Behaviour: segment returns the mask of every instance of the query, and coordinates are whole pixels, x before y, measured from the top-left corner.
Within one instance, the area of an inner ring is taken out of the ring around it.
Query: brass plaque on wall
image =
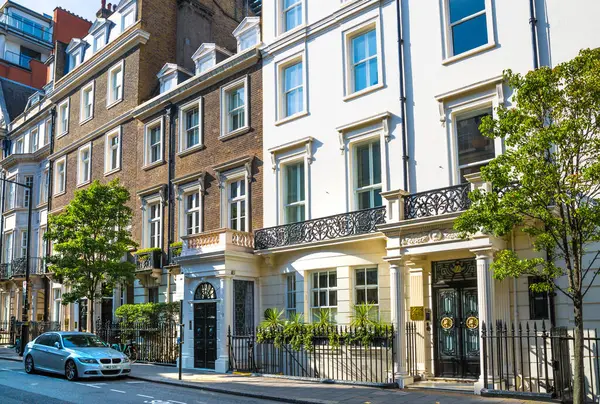
[[[424,311],[424,307],[422,306],[412,306],[414,307],[410,307],[410,320],[413,321],[424,321],[425,317]]]

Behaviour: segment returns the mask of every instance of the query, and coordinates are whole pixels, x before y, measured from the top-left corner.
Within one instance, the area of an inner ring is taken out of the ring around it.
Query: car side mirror
[[[54,345],[55,348],[57,349],[61,349],[61,346],[59,342],[55,342]]]

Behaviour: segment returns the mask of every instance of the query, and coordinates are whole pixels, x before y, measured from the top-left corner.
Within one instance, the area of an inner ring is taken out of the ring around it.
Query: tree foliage
[[[111,291],[116,284],[133,282],[135,265],[124,259],[128,250],[137,244],[132,240],[129,229],[132,218],[132,211],[127,205],[131,194],[115,179],[106,185],[95,180],[88,188],[76,191],[74,197],[61,213],[48,216],[48,230],[45,235],[45,239],[53,243],[53,255],[48,259],[49,271],[54,273],[59,281],[69,287],[69,291],[63,294],[63,304],[72,303],[84,298],[89,298],[93,318],[93,302]]]
[[[482,178],[494,186],[490,191],[477,190],[469,194],[473,205],[455,222],[455,228],[465,234],[480,231],[502,237],[513,231],[520,231],[530,236],[535,250],[548,252],[548,258],[523,258],[509,250],[498,252],[492,267],[496,279],[532,275],[540,279],[531,286],[534,291],[559,291],[573,301],[576,336],[583,330],[583,298],[597,275],[597,243],[600,239],[600,50],[582,50],[578,56],[553,68],[543,67],[523,75],[507,70],[504,75],[505,81],[514,91],[511,106],[500,106],[497,110],[497,119],[486,117],[479,128],[485,136],[504,139],[506,150],[481,170]],[[581,364],[576,364],[575,377],[582,369]],[[557,279],[566,276],[567,285]],[[581,398],[579,390],[574,395]]]

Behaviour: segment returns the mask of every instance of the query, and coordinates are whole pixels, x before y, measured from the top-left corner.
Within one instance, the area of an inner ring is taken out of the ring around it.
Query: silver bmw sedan
[[[46,332],[27,344],[23,354],[25,371],[32,374],[35,370],[64,374],[69,381],[73,381],[79,378],[102,377],[115,377],[128,375],[131,371],[131,363],[127,356],[109,347],[97,336],[91,333],[75,332]]]

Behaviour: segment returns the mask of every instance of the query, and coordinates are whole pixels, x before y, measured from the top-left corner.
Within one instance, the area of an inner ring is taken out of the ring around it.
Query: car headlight
[[[124,356],[122,360],[123,364],[124,363],[130,362],[130,359],[126,356]]]
[[[90,358],[78,358],[78,359],[81,363],[90,364],[94,364],[98,363],[96,359]]]

